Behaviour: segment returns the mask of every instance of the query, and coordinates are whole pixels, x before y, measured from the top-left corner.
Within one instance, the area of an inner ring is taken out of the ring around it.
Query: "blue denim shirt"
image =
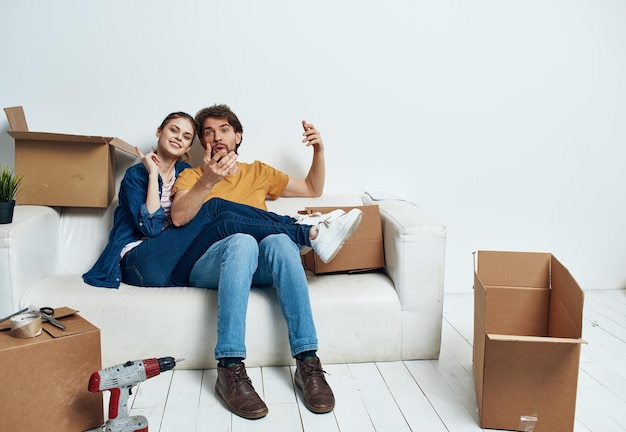
[[[112,288],[118,288],[121,281],[120,256],[122,250],[126,244],[144,238],[156,237],[161,233],[166,219],[166,215],[162,207],[150,215],[145,204],[148,181],[148,172],[141,162],[128,168],[121,183],[118,198],[119,202],[114,214],[113,224],[107,245],[94,265],[87,273],[83,274],[83,280],[87,283],[94,286]],[[184,169],[190,167],[189,163],[178,161],[175,166],[176,177]],[[162,180],[159,175],[159,196],[162,192]]]

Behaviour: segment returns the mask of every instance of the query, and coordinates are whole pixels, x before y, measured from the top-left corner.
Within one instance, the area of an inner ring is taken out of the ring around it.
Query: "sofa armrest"
[[[445,259],[446,233],[446,226],[435,220],[419,207],[406,201],[398,200],[374,200],[367,196],[362,196],[363,202],[367,205],[375,204],[379,206],[382,225],[386,266],[385,270],[393,282],[403,305],[410,306],[410,294],[406,292],[413,286],[421,286],[425,283],[429,285],[433,284],[438,287],[436,294],[442,296]]]
[[[19,306],[20,299],[25,291],[38,280],[56,272],[58,254],[57,249],[60,218],[58,213],[53,208],[42,206],[18,205],[15,209],[13,223],[5,225],[0,225],[0,316],[5,316],[17,310]]]
[[[403,339],[414,337],[419,333],[423,338],[430,334],[433,338],[431,346],[439,348],[439,342],[443,304],[445,254],[447,233],[445,225],[431,217],[421,208],[409,202],[400,200],[375,200],[364,194],[362,198],[364,205],[375,204],[379,206],[383,233],[383,241],[386,265],[385,271],[392,280],[398,295],[403,315]],[[436,358],[439,351],[430,353],[404,353],[404,358]]]

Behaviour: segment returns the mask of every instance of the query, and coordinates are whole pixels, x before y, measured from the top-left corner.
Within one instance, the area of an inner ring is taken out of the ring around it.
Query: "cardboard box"
[[[0,380],[2,387],[0,394],[0,404],[2,411],[0,418],[0,431],[30,432],[35,431],[73,431],[78,432],[101,426],[104,422],[102,393],[90,393],[87,388],[90,374],[102,368],[101,359],[100,330],[67,307],[55,310],[55,315],[66,327],[65,331],[57,328],[48,323],[43,324],[44,331],[38,337],[27,339],[20,339],[10,336],[10,323],[6,321],[0,324],[0,357]]]
[[[315,252],[311,251],[303,257],[304,267],[316,274],[352,271],[363,271],[385,267],[382,231],[379,208],[376,204],[367,206],[347,207],[309,207],[305,208],[307,215],[316,212],[327,213],[338,208],[342,209],[347,212],[354,208],[358,208],[364,213],[360,225],[338,253],[333,260],[326,264],[321,261]]]
[[[17,204],[24,204],[71,207],[88,207],[107,208],[115,195],[115,175],[116,171],[115,148],[136,156],[135,148],[121,139],[112,137],[74,135],[39,132],[29,132],[22,107],[13,107],[4,109],[12,130],[7,133],[15,139],[15,171],[24,175],[23,182],[17,198]]]
[[[476,391],[481,427],[497,429],[522,430],[523,416],[536,417],[534,432],[573,431],[574,423],[581,343],[584,293],[569,272],[551,253],[540,253],[479,251],[474,274],[474,337],[473,356]]]

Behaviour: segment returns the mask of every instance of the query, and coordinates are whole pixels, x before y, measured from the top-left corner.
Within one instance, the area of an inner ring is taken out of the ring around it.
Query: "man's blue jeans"
[[[308,351],[318,349],[317,335],[313,319],[306,276],[303,269],[298,246],[285,234],[277,234],[268,236],[259,242],[248,234],[235,234],[213,244],[196,263],[191,271],[189,281],[191,286],[216,289],[218,293],[217,342],[215,353],[216,359],[231,357],[246,358],[245,331],[247,305],[251,286],[262,287],[275,287],[279,303],[288,328],[289,341],[292,356]]]

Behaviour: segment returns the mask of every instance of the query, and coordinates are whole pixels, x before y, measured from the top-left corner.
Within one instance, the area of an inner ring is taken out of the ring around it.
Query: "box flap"
[[[473,350],[472,354],[476,394],[479,412],[482,413],[484,370],[485,337],[486,301],[486,291],[476,272],[474,272],[474,329]]]
[[[23,108],[22,106],[3,108],[7,117],[11,131],[7,132],[10,136],[16,139],[50,141],[77,142],[86,143],[95,143],[97,144],[105,142],[123,151],[132,155],[137,155],[136,148],[118,138],[114,137],[89,136],[65,134],[36,132],[29,132]]]
[[[135,147],[116,137],[112,137],[114,138],[106,138],[110,140],[109,143],[111,145],[118,149],[123,151],[129,154],[134,156],[138,156],[137,150]]]
[[[22,105],[15,107],[10,107],[4,108],[5,113],[9,123],[11,130],[16,131],[28,131],[28,127]]]
[[[530,336],[548,336],[548,321],[550,297],[550,290],[546,288],[504,287],[485,286],[485,303],[486,307],[485,330],[488,333]]]
[[[108,143],[107,138],[100,136],[89,136],[66,134],[43,132],[13,131],[6,132],[11,136],[16,139],[38,141],[63,142],[74,143],[88,143],[101,144]]]
[[[42,325],[43,330],[52,337],[57,339],[98,329],[93,324],[83,319],[75,313],[74,313],[58,319],[66,326],[65,330],[59,328],[48,322],[44,322]]]
[[[116,137],[90,136],[41,132],[15,131],[8,131],[7,133],[15,139],[34,141],[41,141],[70,143],[91,144],[109,144],[125,152],[135,156],[137,155],[136,148]]]
[[[513,286],[543,288],[548,288],[550,285],[550,260],[551,254],[547,253],[528,252],[478,251],[477,268],[478,274],[485,285],[492,286]]]
[[[551,293],[548,335],[556,337],[579,338],[582,336],[582,324],[584,300],[584,293],[569,271],[554,257],[552,257],[551,266]]]

